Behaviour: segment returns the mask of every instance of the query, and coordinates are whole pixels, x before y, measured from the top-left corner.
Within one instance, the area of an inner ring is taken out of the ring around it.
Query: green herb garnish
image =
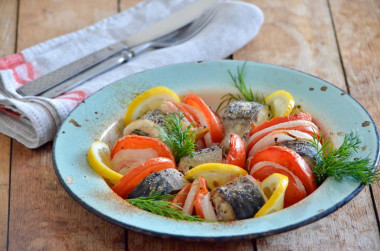
[[[177,164],[182,157],[188,155],[193,156],[195,151],[195,143],[196,133],[193,129],[193,125],[191,124],[184,128],[183,121],[184,115],[179,111],[173,113],[166,116],[164,125],[160,126],[161,135],[161,139],[171,150],[174,156]]]
[[[229,93],[223,96],[222,95],[221,101],[222,100],[217,109],[217,112],[223,109],[233,100],[246,100],[252,102],[256,102],[260,103],[265,104],[265,97],[256,93],[253,93],[252,89],[247,87],[245,80],[246,74],[245,70],[247,61],[242,66],[237,68],[237,75],[233,75],[229,69],[228,72],[233,82],[233,85],[239,90],[240,94],[236,94],[236,95]]]
[[[131,199],[126,199],[126,201],[135,206],[143,210],[159,215],[172,218],[177,220],[198,221],[205,221],[197,216],[193,216],[189,215],[182,211],[182,208],[175,204],[167,200],[174,198],[176,195],[165,195],[158,193],[152,193],[152,191],[148,197],[142,197]]]
[[[361,144],[361,140],[358,136],[351,132],[351,133],[345,136],[342,145],[337,149],[335,150],[330,138],[326,140],[321,140],[322,148],[317,152],[316,164],[313,169],[313,173],[318,184],[320,184],[328,177],[333,177],[339,181],[345,176],[349,176],[367,185],[380,180],[380,175],[378,171],[374,173],[373,167],[369,158],[355,158],[354,160],[350,160],[350,158],[354,152],[357,152]],[[318,143],[322,136],[319,138],[315,135],[313,138],[312,143],[317,150],[318,148]]]

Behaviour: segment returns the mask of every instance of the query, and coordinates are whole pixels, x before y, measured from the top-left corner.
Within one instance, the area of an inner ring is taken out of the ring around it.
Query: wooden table
[[[348,204],[329,216],[312,224],[279,235],[251,240],[221,243],[194,243],[156,238],[126,230],[111,224],[86,211],[67,194],[59,183],[53,169],[51,156],[52,144],[47,144],[36,150],[30,150],[4,135],[0,136],[0,250],[107,250],[243,250],[380,250],[379,218],[380,206],[380,183],[366,188]],[[380,125],[380,0],[358,0],[352,1],[336,0],[292,1],[270,0],[250,0],[262,9],[265,15],[265,22],[258,36],[245,47],[233,55],[233,59],[251,60],[288,66],[320,77],[346,90],[362,104],[370,112],[376,123]],[[14,53],[50,38],[84,27],[136,4],[139,0],[67,0],[63,1],[31,0],[0,0],[0,57]]]

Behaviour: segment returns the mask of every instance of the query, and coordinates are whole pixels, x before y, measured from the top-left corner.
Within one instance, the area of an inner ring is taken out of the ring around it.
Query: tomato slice
[[[194,204],[196,215],[203,219],[205,219],[205,217],[202,208],[201,202],[204,197],[204,196],[208,194],[206,179],[202,177],[199,177],[199,182],[200,184],[196,193]]]
[[[261,167],[257,170],[251,174],[251,176],[260,181],[262,181],[269,176],[274,173],[279,173],[284,175],[288,177],[289,183],[288,181],[288,186],[285,192],[284,204],[284,208],[288,207],[300,201],[306,197],[306,193],[304,188],[299,186],[296,181],[293,174],[288,170],[284,168],[274,167],[276,166],[270,165],[263,165],[265,166]]]
[[[124,199],[127,198],[130,192],[147,176],[152,173],[162,170],[170,168],[176,168],[175,164],[171,159],[162,157],[153,158],[132,169],[130,172],[122,177],[119,182],[112,187],[112,190]]]
[[[249,166],[249,170],[251,171],[253,166],[258,163],[264,161],[270,161],[278,164],[286,168],[299,178],[303,184],[306,190],[307,194],[309,194],[316,190],[317,186],[315,182],[313,174],[310,168],[305,161],[299,154],[292,150],[288,148],[280,146],[270,146],[258,152],[251,160]]]
[[[222,141],[223,137],[223,129],[221,121],[219,119],[204,101],[198,96],[192,93],[189,93],[185,98],[184,103],[192,106],[203,113],[204,117],[206,118],[207,124],[210,129],[211,138],[214,143],[218,143]]]
[[[306,113],[300,113],[298,114],[280,117],[275,117],[269,121],[267,121],[258,126],[253,128],[250,132],[250,136],[254,134],[259,131],[274,125],[281,123],[288,122],[288,121],[301,120],[312,121],[312,118],[310,114]]]
[[[179,110],[180,110],[190,123],[194,123],[195,127],[196,126],[198,121],[196,120],[188,109],[180,103],[178,103],[174,101],[168,101],[171,103]]]
[[[159,140],[154,138],[144,136],[136,135],[127,135],[118,140],[115,145],[111,152],[111,159],[113,158],[115,154],[122,150],[127,149],[146,149],[150,148],[156,151],[159,157],[165,157],[171,159],[174,163],[175,161],[174,157],[168,146]]]
[[[261,134],[255,137],[253,134],[248,140],[247,152],[249,153],[255,144],[263,138],[269,134],[275,131],[286,130],[295,130],[303,132],[308,134],[312,136],[315,135],[318,137],[319,137],[319,133],[320,132],[316,131],[316,127],[307,125],[301,125],[299,126],[291,127],[277,128],[272,130],[268,130],[268,131]]]
[[[231,132],[230,140],[230,144],[229,149],[230,147],[229,153],[226,159],[226,163],[238,166],[244,169],[246,157],[246,151],[244,143],[240,136],[236,134],[232,133]]]
[[[191,184],[187,184],[180,192],[179,191],[173,200],[172,203],[177,205],[182,208],[183,208],[184,204],[186,200],[187,194],[189,193],[191,186]]]

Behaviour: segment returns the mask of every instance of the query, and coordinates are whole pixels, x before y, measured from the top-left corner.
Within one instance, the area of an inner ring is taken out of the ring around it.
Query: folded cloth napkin
[[[60,125],[72,109],[87,97],[107,85],[128,75],[149,69],[166,65],[184,62],[221,59],[225,58],[249,42],[258,32],[263,21],[263,15],[259,8],[251,4],[225,1],[219,2],[216,7],[217,12],[211,23],[206,26],[201,32],[186,42],[178,45],[158,50],[154,50],[138,56],[129,62],[87,82],[80,86],[62,95],[52,99],[31,96],[21,97],[15,90],[19,87],[39,77],[109,45],[124,39],[128,36],[158,21],[190,3],[195,0],[151,0],[140,3],[136,6],[81,30],[52,39],[24,50],[17,54],[11,55],[0,60],[0,132],[13,138],[30,148],[36,148],[53,139]]]

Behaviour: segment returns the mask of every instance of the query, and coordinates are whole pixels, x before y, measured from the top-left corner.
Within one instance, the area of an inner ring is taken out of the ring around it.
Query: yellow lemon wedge
[[[264,193],[268,199],[268,200],[262,207],[255,215],[254,217],[258,217],[262,216],[279,211],[284,208],[284,202],[285,192],[288,185],[288,177],[284,175],[278,173],[274,173],[262,181],[261,185]]]
[[[241,175],[246,175],[247,171],[237,166],[229,164],[213,163],[205,163],[207,164],[202,164],[195,167],[186,172],[185,177],[187,180],[192,181],[201,176],[205,178],[207,182],[207,186],[211,189],[222,186],[232,180]]]
[[[265,99],[266,104],[270,106],[270,109],[273,117],[284,116],[285,116],[289,115],[292,111],[294,107],[295,103],[295,101],[291,94],[288,92],[283,90],[279,90],[267,96]]]
[[[121,174],[116,172],[110,168],[111,164],[110,155],[110,150],[108,146],[108,145],[101,141],[95,141],[91,146],[87,154],[87,158],[89,163],[93,170],[103,177],[104,178],[108,179],[111,183],[115,184],[120,180],[122,176]]]
[[[163,100],[164,101],[175,101],[179,103],[180,99],[176,93],[168,88],[162,86],[158,86],[150,89],[142,93],[132,100],[127,109],[124,119],[124,124],[127,125],[134,120],[135,120],[149,111],[155,109],[159,108]]]

